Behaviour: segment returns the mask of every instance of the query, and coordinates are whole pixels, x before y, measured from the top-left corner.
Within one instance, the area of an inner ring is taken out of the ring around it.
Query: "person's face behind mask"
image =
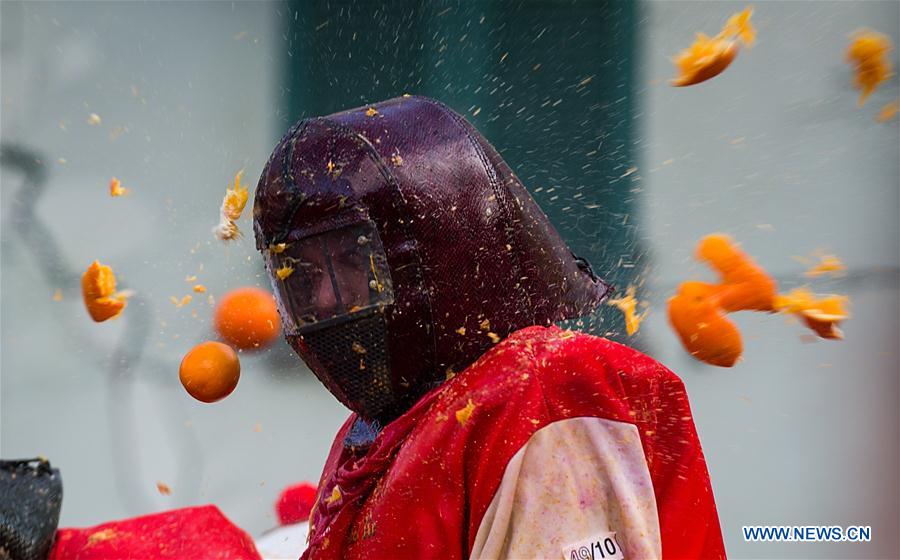
[[[268,251],[267,265],[273,284],[288,341],[314,373],[350,408],[369,418],[378,418],[394,404],[383,315],[393,302],[393,293],[386,261],[377,232],[371,222],[364,221],[304,237]]]

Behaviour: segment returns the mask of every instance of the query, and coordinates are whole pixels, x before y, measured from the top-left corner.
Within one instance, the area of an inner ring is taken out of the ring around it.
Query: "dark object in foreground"
[[[58,523],[62,499],[62,481],[58,469],[53,469],[47,459],[35,459],[0,461],[0,559],[23,560],[34,560],[46,558],[52,544]]]

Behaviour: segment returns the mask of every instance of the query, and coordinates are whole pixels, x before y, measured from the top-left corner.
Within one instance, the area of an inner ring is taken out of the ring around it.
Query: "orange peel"
[[[112,197],[118,197],[126,195],[129,193],[129,189],[122,187],[121,181],[117,177],[112,177],[109,185],[110,195]]]
[[[626,328],[626,333],[630,336],[639,331],[640,324],[650,311],[646,310],[641,313],[637,313],[637,307],[640,303],[635,297],[635,286],[629,286],[626,291],[626,295],[620,298],[612,299],[607,302],[610,305],[616,306],[625,316]]]
[[[893,45],[887,36],[871,30],[863,29],[851,35],[852,41],[848,48],[846,56],[847,62],[854,67],[854,86],[861,91],[858,105],[862,107],[870,95],[884,82],[893,76],[893,69],[888,55],[893,49]]]
[[[807,270],[803,275],[813,278],[829,274],[837,276],[845,272],[847,268],[837,256],[829,254],[815,254],[814,256],[819,259],[819,262]]]
[[[241,180],[244,172],[243,168],[235,174],[233,186],[227,189],[220,210],[220,223],[212,230],[220,240],[226,241],[235,240],[241,237],[241,232],[236,223],[240,217],[246,205],[249,195],[249,191],[248,187],[241,184]]]
[[[116,292],[116,278],[110,266],[100,264],[96,259],[82,275],[82,294],[84,303],[91,318],[96,322],[103,322],[116,317],[123,311],[127,304],[127,292]]]
[[[802,319],[807,326],[823,338],[830,339],[843,339],[843,334],[838,325],[849,317],[847,309],[849,298],[839,295],[817,296],[806,288],[798,288],[786,294],[776,296],[774,303],[776,310],[796,315]]]
[[[697,33],[693,44],[672,59],[679,75],[669,82],[676,87],[695,85],[710,79],[722,73],[733,61],[738,53],[740,43],[750,48],[755,41],[756,32],[750,20],[753,12],[752,6],[730,17],[719,34],[712,38],[702,33]]]

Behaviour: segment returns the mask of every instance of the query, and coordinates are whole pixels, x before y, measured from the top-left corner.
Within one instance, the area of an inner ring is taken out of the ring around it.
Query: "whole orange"
[[[214,326],[219,335],[230,344],[242,350],[259,349],[271,344],[278,335],[281,329],[280,320],[273,296],[265,290],[255,287],[241,287],[228,292],[218,303],[214,317]]]
[[[185,355],[180,365],[179,373],[180,381],[189,394],[197,400],[207,403],[215,402],[226,397],[234,390],[238,383],[240,375],[240,362],[236,352],[228,345],[213,341],[208,341],[197,345]]]

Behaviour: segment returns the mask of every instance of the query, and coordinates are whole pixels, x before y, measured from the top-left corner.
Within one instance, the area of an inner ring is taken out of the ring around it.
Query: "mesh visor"
[[[370,220],[334,229],[271,247],[266,252],[266,264],[272,281],[286,335],[302,334],[325,322],[331,323],[367,313],[393,303],[393,293],[388,266],[377,230]]]

